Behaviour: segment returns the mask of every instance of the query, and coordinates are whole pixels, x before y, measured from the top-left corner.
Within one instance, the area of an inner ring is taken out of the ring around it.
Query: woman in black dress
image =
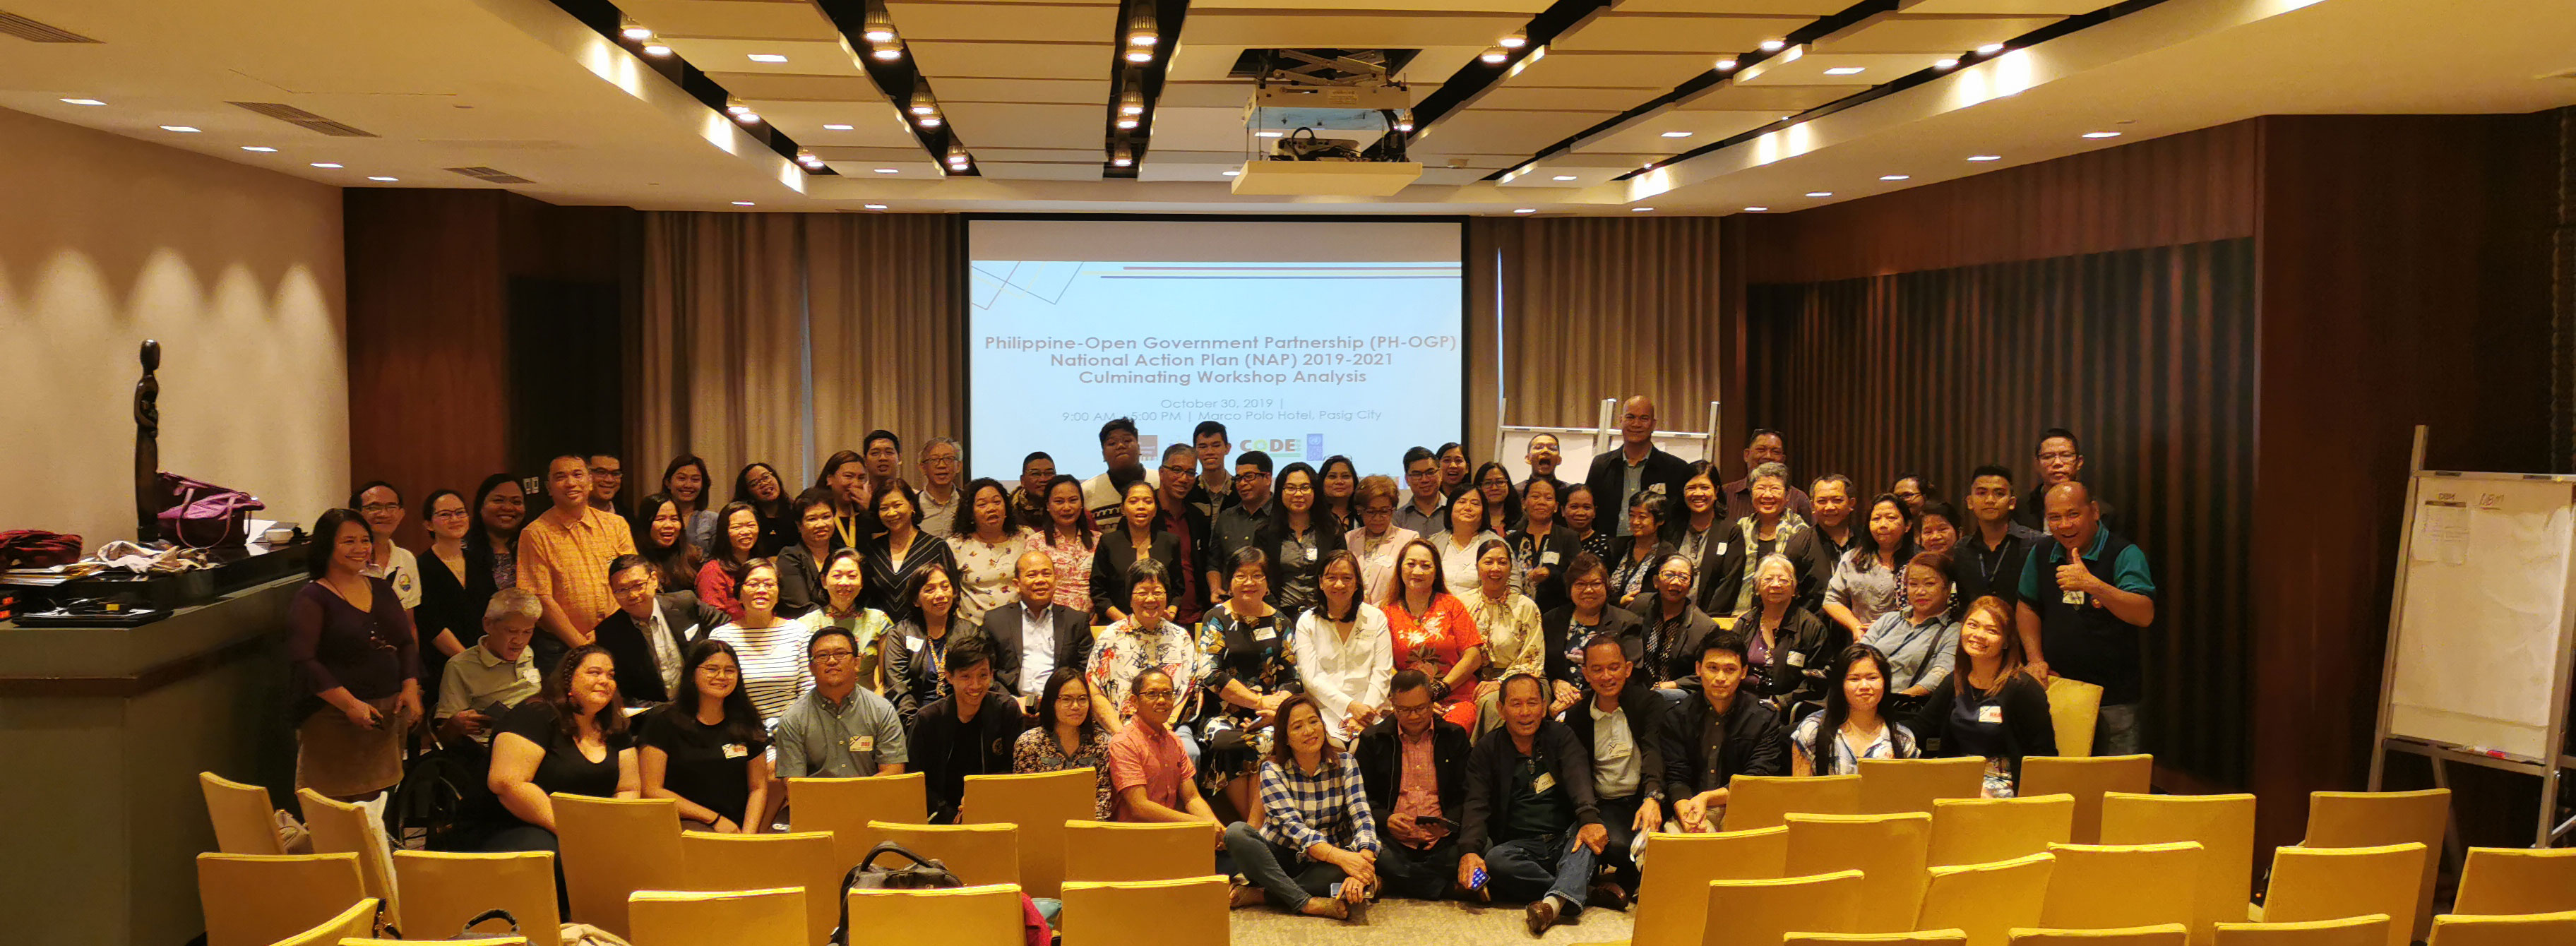
[[[765,755],[768,739],[760,719],[741,683],[742,673],[735,649],[725,641],[709,638],[692,643],[683,658],[682,686],[670,705],[646,715],[638,758],[644,798],[676,798],[684,829],[727,833],[756,833],[769,788],[771,765]]]
[[[1222,569],[1229,596],[1208,611],[1197,633],[1198,648],[1207,655],[1208,673],[1202,682],[1208,691],[1212,718],[1199,728],[1206,740],[1206,762],[1201,768],[1201,789],[1211,797],[1221,793],[1233,802],[1243,821],[1258,826],[1263,809],[1256,797],[1256,776],[1272,718],[1281,702],[1305,690],[1298,674],[1290,624],[1279,610],[1266,603],[1273,570],[1269,556],[1258,546],[1248,546],[1236,552]]]

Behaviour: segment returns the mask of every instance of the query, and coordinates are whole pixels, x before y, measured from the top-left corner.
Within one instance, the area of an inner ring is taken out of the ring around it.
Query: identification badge
[[[748,749],[744,744],[727,744],[722,747],[723,757],[728,760],[743,758],[748,755]]]
[[[1553,773],[1545,773],[1538,776],[1532,783],[1532,793],[1545,793],[1554,787],[1556,783]]]
[[[1724,542],[1715,543],[1712,555],[1717,556],[1722,556],[1727,553],[1728,543]]]
[[[1983,706],[1978,709],[1977,720],[1980,724],[2001,724],[2003,720],[2003,713],[2000,706]]]
[[[1792,651],[1786,655],[1786,665],[1793,668],[1803,668],[1806,662],[1806,657],[1803,653]]]
[[[848,751],[855,752],[869,752],[873,751],[874,740],[872,736],[853,736],[848,739],[847,746]]]
[[[2071,606],[2083,606],[2086,602],[2086,596],[2084,592],[2073,590],[2062,591],[2061,601],[2065,604]]]
[[[541,684],[541,678],[533,662],[519,668],[519,676],[526,682],[532,684]]]
[[[1253,636],[1256,641],[1271,641],[1277,639],[1277,632],[1274,626],[1264,626],[1256,629]]]
[[[1301,556],[1306,562],[1312,562],[1316,560],[1317,556],[1317,549],[1313,547],[1301,546],[1299,548]]]
[[[909,650],[916,654],[921,651],[926,639],[916,637],[907,639],[906,643]]]
[[[1555,550],[1547,550],[1542,552],[1538,561],[1541,566],[1551,566],[1560,563],[1560,553]]]

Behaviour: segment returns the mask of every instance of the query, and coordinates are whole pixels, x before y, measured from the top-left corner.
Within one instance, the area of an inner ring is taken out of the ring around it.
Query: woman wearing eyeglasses
[[[812,682],[806,655],[807,629],[804,623],[777,615],[781,589],[776,563],[770,559],[754,559],[745,566],[739,589],[741,617],[710,632],[706,637],[726,642],[735,649],[741,673],[740,687],[748,696],[764,727],[778,718]]]
[[[741,683],[741,673],[735,649],[722,639],[702,639],[691,645],[683,660],[683,687],[666,709],[645,716],[638,758],[643,798],[675,798],[684,829],[724,833],[759,833],[772,773],[766,753],[769,738]]]
[[[1353,500],[1358,525],[1344,536],[1344,545],[1358,558],[1364,592],[1372,598],[1381,596],[1394,577],[1397,560],[1403,549],[1420,535],[1415,531],[1394,525],[1399,493],[1394,480],[1386,475],[1372,475],[1359,480]]]
[[[431,493],[420,509],[432,539],[420,568],[421,603],[413,611],[416,632],[424,644],[420,649],[424,706],[435,706],[446,661],[479,640],[483,612],[494,592],[490,571],[471,566],[465,539],[475,524],[466,499],[454,490],[442,489]]]

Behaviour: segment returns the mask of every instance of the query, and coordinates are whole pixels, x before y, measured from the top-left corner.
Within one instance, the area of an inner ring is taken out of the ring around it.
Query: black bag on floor
[[[850,869],[839,888],[840,920],[829,941],[833,946],[847,946],[850,942],[848,895],[852,889],[936,889],[964,887],[964,883],[940,861],[923,857],[893,841],[883,841],[871,850],[861,863]],[[877,866],[878,858],[891,853],[911,861],[909,865],[898,867]]]

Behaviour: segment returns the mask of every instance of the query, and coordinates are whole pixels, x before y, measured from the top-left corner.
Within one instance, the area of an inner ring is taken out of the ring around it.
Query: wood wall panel
[[[418,501],[438,487],[469,493],[485,475],[504,469],[508,456],[508,327],[501,288],[504,258],[500,239],[503,191],[352,188],[343,193],[349,296],[348,339],[351,482],[382,480],[394,483],[412,508],[397,539],[410,548],[425,545],[427,536],[417,515]]]
[[[1824,282],[1751,286],[1746,326],[1752,361],[1751,424],[1786,430],[1796,473],[1803,480],[1829,471],[1850,474],[1868,494],[1883,491],[1901,471],[1927,472],[1950,498],[1958,496],[1976,465],[2002,463],[2029,487],[2035,433],[2061,425],[2085,437],[2086,479],[2121,511],[2119,530],[2145,550],[2160,590],[2158,616],[2145,641],[2150,748],[2164,765],[2219,784],[2242,783],[2248,727],[2245,710],[2246,633],[2252,611],[2246,574],[2254,437],[2254,245],[2249,237],[2217,241]]]

